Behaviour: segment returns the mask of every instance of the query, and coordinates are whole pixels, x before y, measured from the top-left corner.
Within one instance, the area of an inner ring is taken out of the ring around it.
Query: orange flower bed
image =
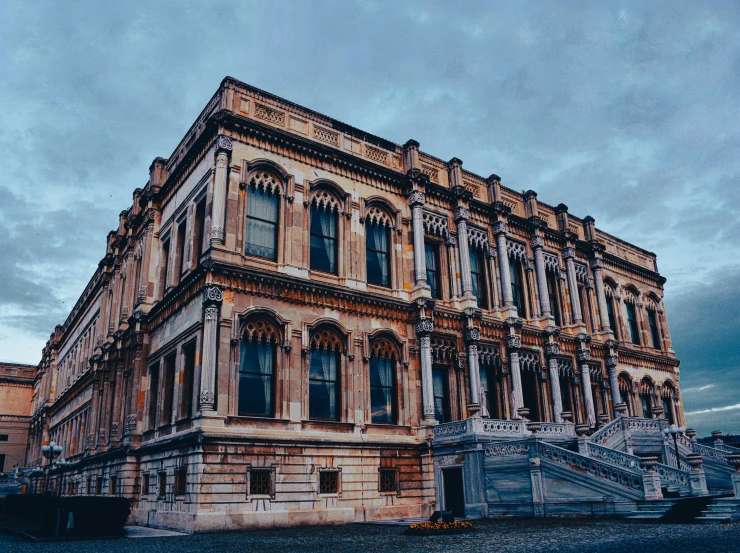
[[[408,533],[413,534],[422,535],[443,534],[460,533],[470,531],[474,529],[473,524],[467,521],[461,521],[447,522],[439,521],[437,522],[424,522],[412,524],[408,528]]]

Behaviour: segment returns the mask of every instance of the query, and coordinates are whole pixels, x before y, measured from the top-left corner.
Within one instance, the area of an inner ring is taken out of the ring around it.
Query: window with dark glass
[[[155,427],[156,423],[157,408],[159,391],[159,364],[150,365],[149,372],[149,399],[148,422],[148,428],[151,429]]]
[[[335,470],[323,470],[319,472],[319,494],[337,494],[339,490],[339,471]]]
[[[449,422],[450,418],[448,394],[447,369],[435,368],[432,371],[432,377],[434,401],[435,415],[436,420],[440,423]]]
[[[619,338],[617,325],[615,315],[613,302],[615,301],[613,297],[607,295],[606,300],[607,311],[609,323],[611,329],[617,339]]]
[[[437,245],[429,243],[425,243],[426,276],[427,283],[431,289],[431,294],[433,298],[441,298],[441,289],[439,279],[439,248]]]
[[[270,189],[266,189],[251,182],[247,189],[247,203],[245,249],[245,253],[273,260],[276,259],[276,254],[278,218],[278,192]]]
[[[373,284],[384,286],[390,286],[390,264],[389,241],[389,228],[380,223],[368,221],[366,225],[366,250],[367,282]]]
[[[561,326],[561,319],[559,302],[558,300],[556,275],[552,271],[547,271],[546,276],[548,291],[548,295],[551,311],[557,326]]]
[[[661,343],[660,336],[658,328],[656,316],[656,312],[652,309],[647,311],[653,346],[656,349],[661,349]]]
[[[319,206],[315,203],[311,204],[310,224],[310,268],[316,270],[337,274],[337,238],[338,216],[328,205]]]
[[[165,288],[168,284],[168,273],[170,249],[170,241],[167,237],[162,243],[162,248],[160,261],[161,267],[159,282],[159,298],[161,299],[164,295]]]
[[[382,493],[397,493],[399,489],[398,480],[398,471],[395,469],[379,469],[379,491]]]
[[[95,488],[95,495],[102,495],[103,483],[103,477],[99,475],[96,479]]]
[[[370,358],[370,382],[371,404],[371,417],[372,423],[388,423],[393,424],[396,422],[395,393],[395,381],[396,361],[386,356],[385,358],[375,355]]]
[[[514,305],[516,306],[518,314],[521,316],[525,316],[524,305],[524,290],[521,273],[521,265],[519,261],[511,258],[509,264],[512,294]]]
[[[173,353],[165,357],[163,366],[162,401],[161,415],[159,425],[166,425],[171,424],[174,387],[175,383],[176,355],[177,354]]]
[[[175,496],[182,496],[186,495],[187,491],[187,467],[179,467],[175,474]]]
[[[673,418],[673,413],[671,407],[671,400],[666,397],[662,398],[662,403],[664,412],[664,416],[668,421],[671,425],[675,422]]]
[[[272,470],[268,469],[250,469],[249,474],[249,495],[272,495]]]
[[[649,395],[644,394],[640,395],[643,413],[643,417],[648,418],[652,418],[652,403]]]
[[[163,497],[166,495],[167,479],[166,472],[159,472],[158,475],[158,496]]]
[[[640,345],[639,335],[639,331],[636,313],[636,306],[632,303],[626,303],[626,307],[627,313],[628,323],[630,331],[630,335],[632,343]]]
[[[196,343],[194,341],[182,347],[182,352],[183,358],[181,403],[180,401],[179,419],[191,418],[193,415],[194,374],[195,360],[195,351]]]
[[[475,296],[479,306],[483,308],[487,307],[486,302],[485,267],[484,263],[483,253],[471,245],[469,248],[469,254],[471,270],[471,279],[473,296]]]
[[[239,415],[274,416],[274,376],[275,346],[270,342],[263,339],[254,338],[250,340],[246,336],[241,340],[240,359],[238,409]]]
[[[175,269],[175,273],[179,282],[180,277],[187,271],[186,260],[186,238],[187,222],[185,218],[178,224],[177,235],[177,256]]]
[[[143,495],[147,495],[149,494],[150,484],[150,474],[147,472],[142,474],[141,487],[141,494]]]
[[[316,347],[311,350],[309,381],[309,419],[337,420],[339,413],[339,351],[332,351],[322,347]]]
[[[194,233],[193,244],[195,251],[195,263],[200,265],[200,259],[204,250],[204,245],[203,245],[205,234],[205,204],[206,206],[205,198],[197,203],[194,216]]]

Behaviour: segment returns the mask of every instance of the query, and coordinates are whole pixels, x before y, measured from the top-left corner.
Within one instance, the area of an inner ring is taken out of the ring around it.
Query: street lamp
[[[47,491],[48,485],[48,474],[49,470],[53,464],[55,459],[61,455],[63,448],[57,444],[52,440],[48,445],[44,445],[41,449],[42,453],[48,460],[46,468],[46,476],[45,480],[44,493],[48,492]]]
[[[678,440],[678,435],[683,433],[686,430],[682,427],[678,427],[675,423],[670,425],[670,427],[664,428],[663,433],[667,436],[672,436],[673,438],[675,450],[676,460],[676,468],[680,469],[680,458],[678,446],[677,442]]]

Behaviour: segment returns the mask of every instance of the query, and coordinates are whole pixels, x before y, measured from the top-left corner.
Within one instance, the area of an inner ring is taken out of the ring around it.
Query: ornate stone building
[[[0,474],[9,473],[15,467],[21,467],[25,465],[26,452],[28,444],[29,424],[31,417],[31,401],[37,370],[35,366],[6,363],[0,363]]]
[[[673,351],[662,298],[665,279],[658,273],[655,255],[597,229],[593,218],[572,216],[564,203],[553,207],[538,200],[536,192],[515,193],[495,173],[486,179],[465,170],[457,157],[446,162],[420,151],[417,141],[397,145],[227,77],[169,158],[153,160],[145,187],[134,190],[132,206],[120,213],[120,226],[108,234],[106,254],[65,323],[57,327],[45,347],[34,392],[29,463],[42,464],[40,446],[51,439],[65,447],[65,493],[126,495],[137,499],[134,515],[138,523],[196,531],[244,527],[424,516],[447,501],[440,470],[456,460],[435,461],[437,442],[449,449],[453,421],[509,421],[527,435],[522,417],[561,429],[575,440],[573,424],[603,427],[616,416],[684,423],[678,381],[678,362]],[[487,502],[473,501],[466,490],[465,506]]]

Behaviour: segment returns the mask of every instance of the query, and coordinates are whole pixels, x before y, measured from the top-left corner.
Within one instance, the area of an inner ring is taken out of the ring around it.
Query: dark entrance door
[[[443,482],[445,510],[451,511],[455,517],[465,517],[465,512],[463,482],[462,468],[449,468],[443,470]]]

